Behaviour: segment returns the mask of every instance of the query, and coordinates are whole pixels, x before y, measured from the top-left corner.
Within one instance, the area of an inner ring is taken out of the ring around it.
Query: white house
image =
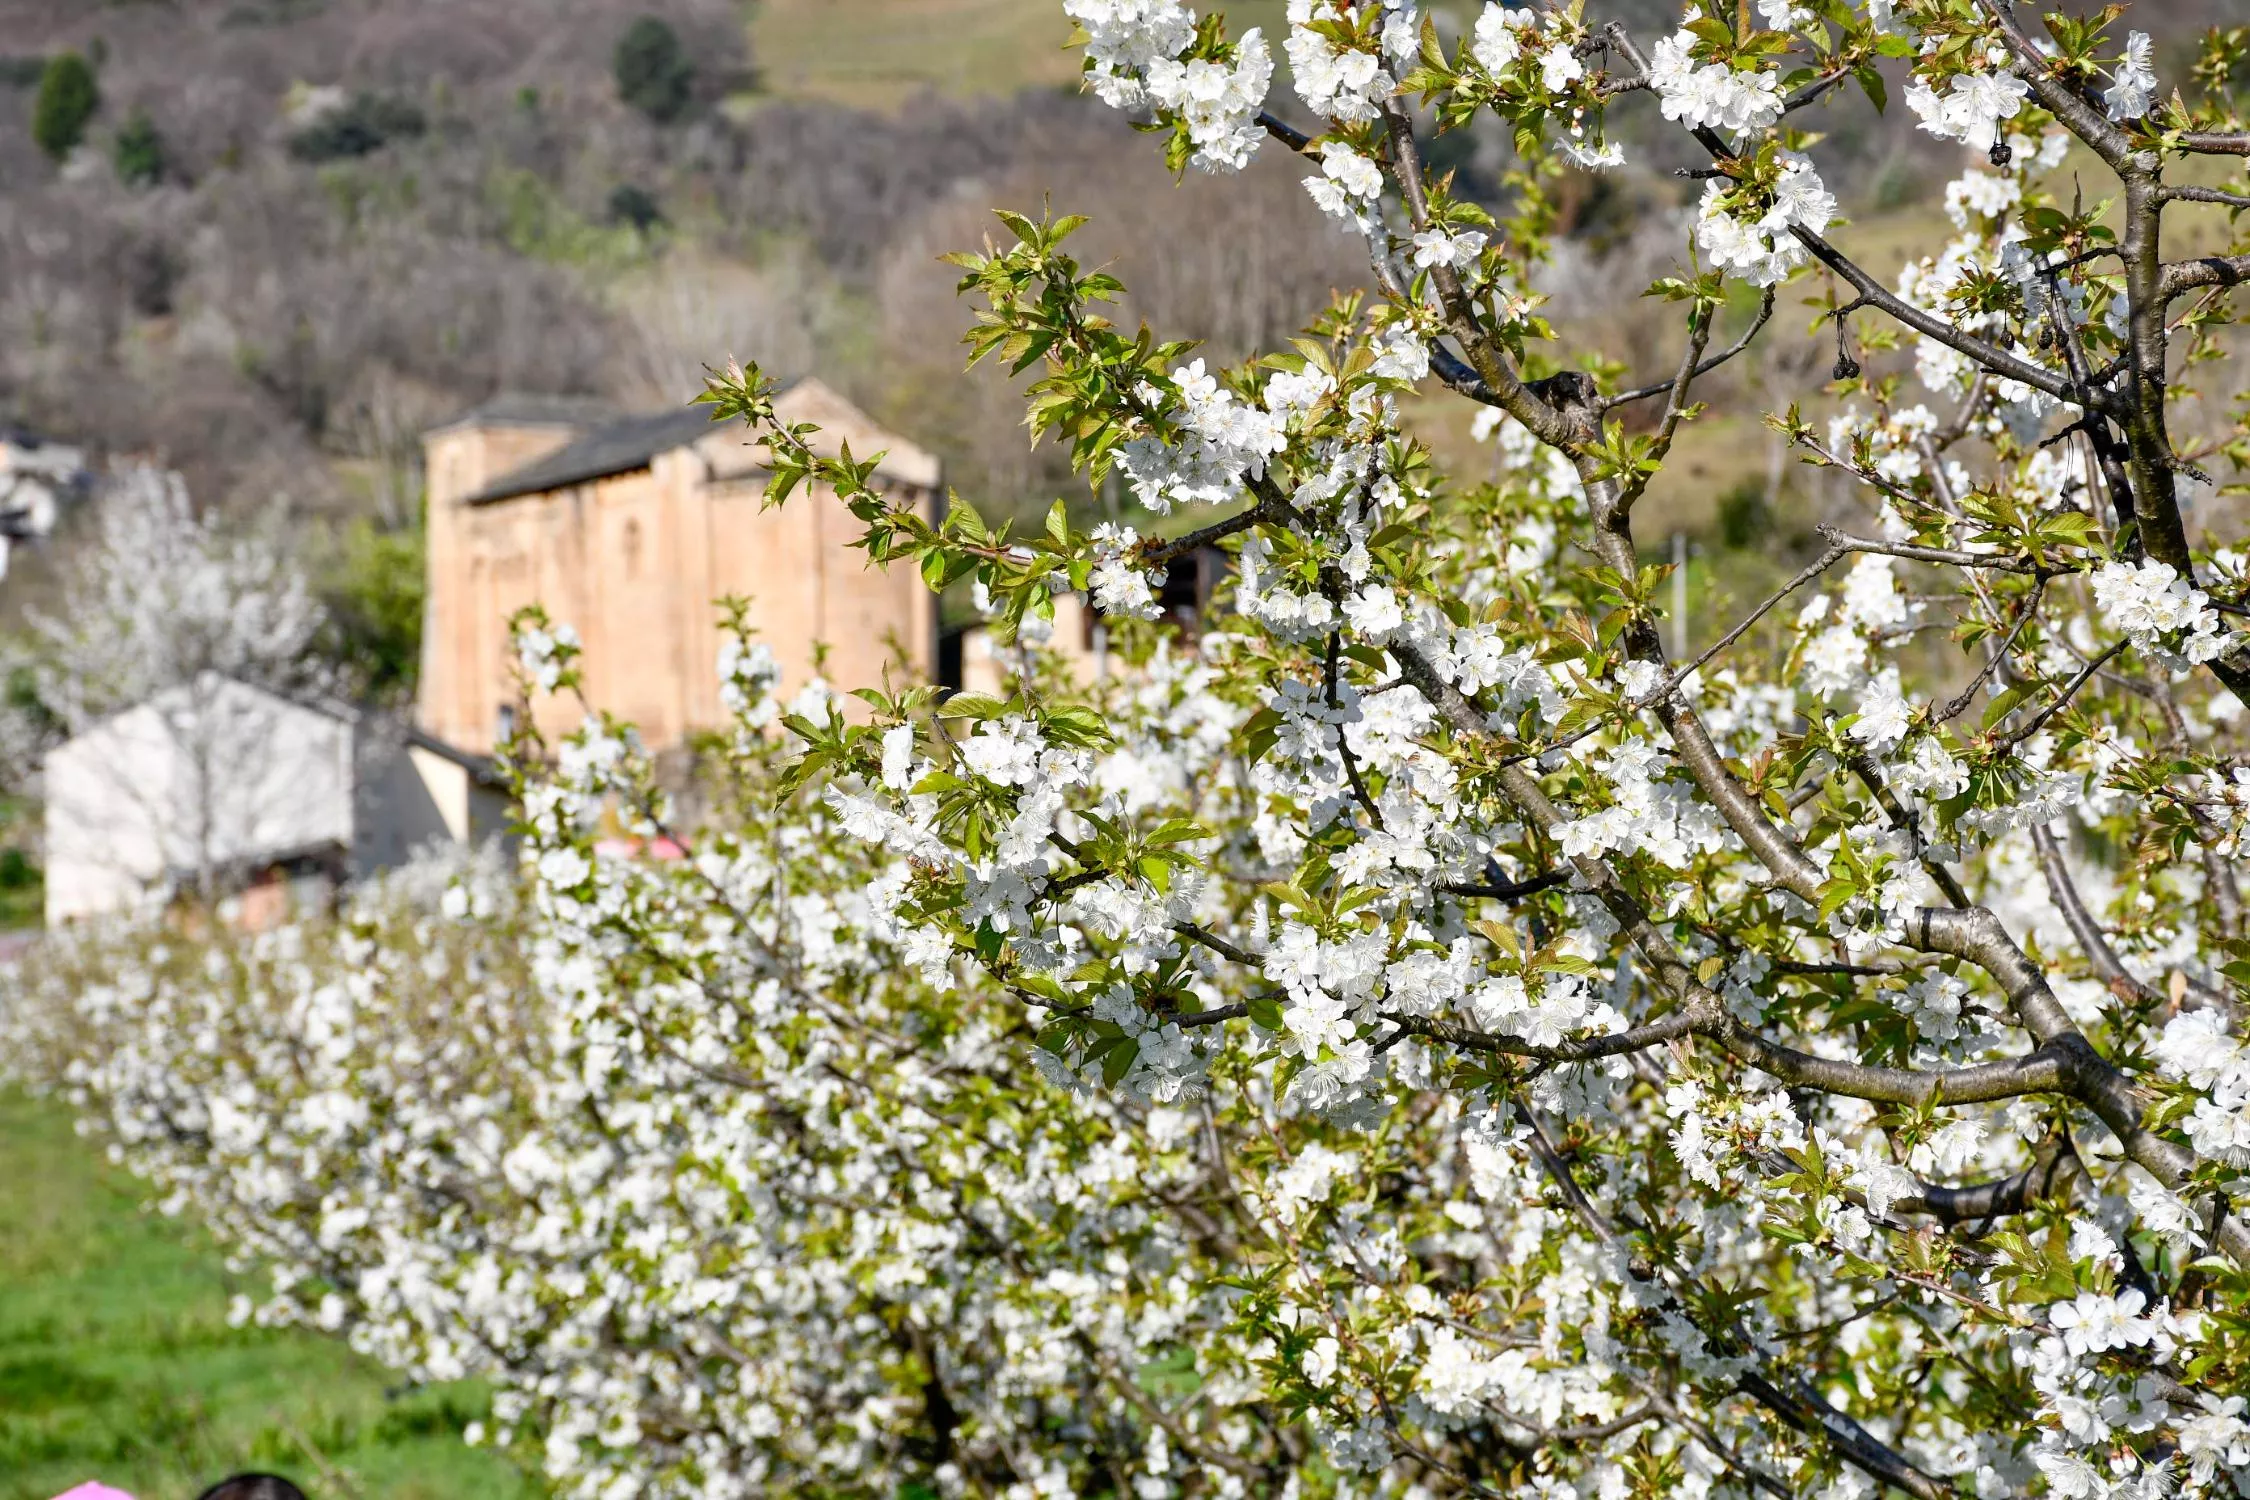
[[[215,673],[102,721],[49,753],[45,763],[46,921],[51,924],[163,904],[183,892],[213,897],[259,892],[274,906],[293,888],[304,897],[403,862],[418,848],[436,841],[474,842],[504,830],[507,810],[486,762],[411,729],[345,705],[291,698]]]

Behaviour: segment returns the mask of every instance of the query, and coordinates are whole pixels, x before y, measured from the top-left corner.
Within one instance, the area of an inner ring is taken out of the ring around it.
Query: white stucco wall
[[[174,881],[213,866],[253,864],[327,846],[349,848],[354,840],[353,722],[231,680],[208,678],[110,718],[51,753],[46,764],[47,920],[54,923],[125,909],[168,895]]]

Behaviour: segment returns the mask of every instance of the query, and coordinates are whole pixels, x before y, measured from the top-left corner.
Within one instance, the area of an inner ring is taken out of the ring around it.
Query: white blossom
[[[2152,40],[2149,34],[2136,30],[2129,34],[2125,50],[2112,71],[2112,82],[2104,97],[2110,119],[2121,122],[2144,117],[2159,85],[2151,64]]]

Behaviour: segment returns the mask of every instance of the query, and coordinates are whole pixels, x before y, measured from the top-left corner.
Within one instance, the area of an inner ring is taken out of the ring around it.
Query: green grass
[[[458,1429],[481,1414],[483,1399],[473,1386],[446,1387],[389,1399],[387,1373],[331,1339],[299,1331],[229,1329],[224,1312],[234,1286],[209,1238],[181,1223],[142,1212],[139,1185],[102,1161],[98,1146],[75,1137],[66,1109],[0,1090],[0,1500],[43,1500],[85,1480],[98,1479],[148,1500],[185,1500],[227,1472],[260,1467],[294,1478],[317,1500],[527,1500],[538,1491],[503,1461],[461,1445]]]
[[[751,27],[753,57],[766,89],[775,97],[826,99],[862,107],[896,108],[925,88],[956,97],[1007,95],[1023,88],[1072,85],[1079,76],[1082,54],[1066,46],[1071,28],[1058,0],[759,0]],[[1225,12],[1235,36],[1251,25],[1261,25],[1278,58],[1285,9],[1284,0],[1227,0],[1198,8]]]

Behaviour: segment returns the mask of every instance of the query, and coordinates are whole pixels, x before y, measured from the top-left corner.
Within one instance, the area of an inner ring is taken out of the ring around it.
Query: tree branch
[[[1921,1182],[1913,1193],[1891,1200],[1892,1211],[1922,1214],[1936,1218],[1949,1227],[1966,1222],[1993,1220],[2020,1214],[2042,1202],[2067,1195],[2084,1175],[2081,1163],[2065,1141],[2058,1138],[2043,1144],[2031,1165],[2011,1175],[1981,1183],[1952,1187]]]
[[[1881,283],[1819,235],[1799,224],[1790,225],[1790,233],[1817,259],[1849,283],[1865,302],[1901,323],[1965,355],[2001,375],[2019,381],[2069,404],[2079,404],[2068,381],[2054,372],[2003,349],[1913,305],[1888,291]]]
[[[2250,255],[2225,256],[2214,255],[2164,265],[2158,283],[2158,294],[2167,304],[2189,291],[2209,287],[2232,287],[2250,280]]]
[[[1263,959],[1229,942],[1194,922],[1175,923],[1173,931],[1234,962],[1262,969]]]
[[[1309,147],[1312,137],[1296,127],[1280,119],[1269,111],[1260,111],[1254,122],[1276,140],[1293,152],[1302,153]]]
[[[1448,325],[1493,401],[1550,445],[1568,448],[1578,439],[1561,414],[1522,382],[1496,344],[1484,335],[1472,304],[1455,270],[1449,264],[1433,268],[1432,277]],[[1412,122],[1404,105],[1395,98],[1384,101],[1383,114],[1395,161],[1396,177],[1416,230],[1430,227],[1429,207]]]
[[[1692,1034],[1701,1028],[1698,1017],[1682,1011],[1628,1031],[1582,1039],[1568,1039],[1552,1044],[1540,1044],[1510,1036],[1488,1033],[1442,1021],[1387,1012],[1381,1018],[1408,1034],[1442,1042],[1462,1050],[1559,1062],[1584,1062],[1638,1051]]]
[[[1517,882],[1500,881],[1489,883],[1457,883],[1440,885],[1437,889],[1444,894],[1462,897],[1516,901],[1544,891],[1569,884],[1574,875],[1570,870],[1549,871]]]
[[[1996,743],[1996,749],[2001,752],[2009,751],[2036,733],[2058,713],[2068,705],[2072,699],[2101,669],[2106,663],[2122,651],[2126,643],[2122,640],[2107,648],[2088,661],[2064,686],[2055,699],[2029,720]]]
[[[1697,379],[1719,368],[1746,350],[1771,318],[1776,298],[1776,288],[1769,286],[1764,291],[1758,313],[1750,326],[1734,345],[1695,364],[1687,377],[1691,380]],[[1675,376],[1674,380],[1639,387],[1604,398],[1600,406],[1605,411],[1660,395],[1678,388],[1680,381]]]
[[[1853,552],[1864,552],[1941,565],[2023,574],[2038,577],[2060,576],[2062,570],[2048,570],[2023,560],[2004,556],[1889,542],[1852,535],[1824,522],[1815,528],[1820,534]]]

